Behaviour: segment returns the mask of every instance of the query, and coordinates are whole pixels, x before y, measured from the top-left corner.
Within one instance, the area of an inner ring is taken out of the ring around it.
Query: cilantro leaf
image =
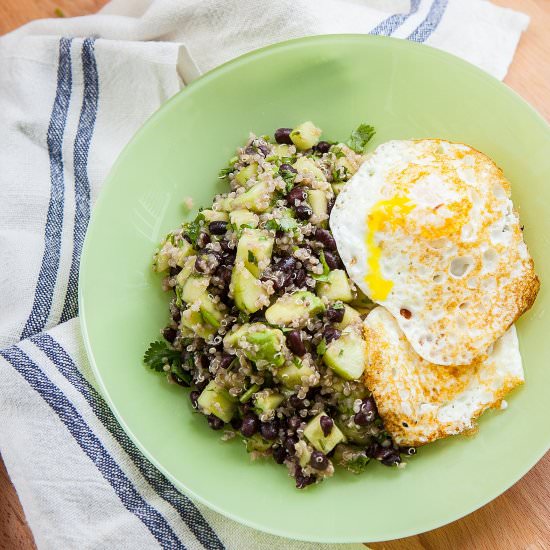
[[[227,179],[230,173],[231,174],[235,169],[235,165],[238,160],[238,157],[232,157],[234,158],[230,159],[229,164],[227,167],[223,168],[219,171],[218,178],[221,179]]]
[[[287,165],[282,164],[278,172],[279,174],[285,182],[286,186],[286,193],[290,192],[294,186],[294,182],[297,174],[296,172],[289,169],[283,168]]]
[[[274,219],[269,219],[265,224],[265,228],[269,230],[277,231],[279,228],[279,223]]]
[[[196,245],[198,237],[202,227],[205,219],[204,214],[199,213],[194,221],[183,224],[183,228],[184,234],[188,236],[191,241],[193,245]]]
[[[319,343],[316,348],[316,351],[319,356],[321,356],[325,354],[327,349],[326,340],[323,338]]]
[[[357,129],[353,131],[348,141],[347,140],[347,145],[357,153],[362,153],[365,151],[367,143],[370,141],[375,134],[375,130],[374,127],[366,124],[361,124]]]
[[[325,256],[323,251],[321,251],[320,256],[320,260],[323,267],[323,274],[319,275],[316,274],[311,276],[313,279],[318,281],[321,282],[328,282],[329,278],[328,276],[330,272],[330,269],[326,261]]]
[[[164,366],[175,364],[181,366],[181,355],[179,351],[171,349],[165,341],[157,341],[151,343],[144,355],[143,362],[153,370],[159,372],[164,371]]]
[[[283,231],[287,232],[295,230],[298,226],[298,224],[296,220],[292,218],[288,217],[284,217],[279,220],[279,228]]]
[[[333,303],[331,307],[336,310],[344,309],[344,303],[341,301],[337,301]]]
[[[257,264],[257,260],[254,254],[251,250],[248,250],[248,262],[252,263]]]
[[[361,454],[358,453],[354,458],[348,461],[344,462],[344,467],[354,474],[359,474],[365,471],[370,461],[366,454],[361,453]]]

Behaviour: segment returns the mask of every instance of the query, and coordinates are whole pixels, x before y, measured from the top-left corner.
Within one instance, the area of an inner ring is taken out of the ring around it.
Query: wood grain
[[[550,452],[521,480],[512,488],[489,504],[466,517],[442,528],[410,538],[381,543],[372,543],[368,546],[375,550],[550,550]],[[517,9],[531,15],[531,23],[527,32],[523,36],[505,82],[514,89],[550,120],[550,0],[492,0],[496,4]],[[67,17],[92,13],[105,4],[107,0],[0,0],[0,35],[5,33],[33,19],[55,17],[57,8]],[[16,494],[0,457],[0,550],[34,550],[35,545]]]

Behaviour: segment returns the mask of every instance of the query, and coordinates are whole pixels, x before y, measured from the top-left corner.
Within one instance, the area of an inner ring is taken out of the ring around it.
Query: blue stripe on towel
[[[51,191],[46,221],[44,249],[41,266],[38,277],[32,309],[21,336],[22,340],[41,331],[44,327],[49,317],[60,259],[63,219],[64,197],[64,182],[62,149],[64,132],[70,103],[72,82],[71,57],[71,39],[61,37],[59,45],[59,56],[57,76],[57,88],[47,133],[47,144],[50,162]]]
[[[406,39],[419,42],[425,42],[437,28],[444,14],[448,4],[448,0],[434,0],[430,9],[425,19]]]
[[[421,0],[411,0],[410,9],[408,13],[404,14],[394,14],[377,25],[369,34],[389,36],[393,34],[398,28],[404,24],[406,20],[417,12],[420,6]]]
[[[122,429],[106,403],[101,396],[80,372],[71,357],[59,343],[49,335],[43,333],[32,338],[33,343],[43,352],[62,374],[84,397],[99,420],[118,442],[131,459],[145,479],[161,497],[176,509],[182,519],[204,547],[209,550],[224,550],[224,546],[202,515],[192,502],[178,491],[141,453]]]
[[[78,275],[80,258],[86,231],[90,217],[90,185],[87,168],[89,149],[94,130],[98,106],[99,93],[98,74],[96,59],[94,53],[94,38],[86,38],[83,42],[81,54],[84,86],[82,106],[74,146],[75,209],[73,237],[73,250],[67,291],[61,318],[61,323],[78,315],[77,295],[78,291]]]
[[[25,353],[15,345],[0,352],[3,357],[10,363],[55,412],[84,452],[96,466],[102,475],[110,484],[125,507],[139,518],[163,548],[168,549],[186,549],[163,516],[154,508],[146,502],[123,472],[120,467],[103,446],[101,442],[82,418],[74,406],[59,389]]]

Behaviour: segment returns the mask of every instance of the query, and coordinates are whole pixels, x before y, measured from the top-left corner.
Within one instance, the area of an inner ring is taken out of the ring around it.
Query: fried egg
[[[382,307],[376,307],[366,318],[363,325],[367,348],[368,361],[364,376],[365,383],[373,394],[385,428],[399,445],[416,447],[450,435],[471,431],[475,428],[475,421],[486,409],[499,407],[505,395],[524,381],[524,376],[515,327],[511,327],[495,343],[489,356],[484,360],[471,365],[458,368],[431,364],[422,358],[414,351],[392,315]]]
[[[381,145],[366,160],[338,196],[330,217],[330,223],[340,255],[350,277],[370,299],[386,308],[394,317],[415,351],[426,360],[439,365],[468,365],[487,356],[492,345],[534,301],[540,286],[510,196],[510,185],[501,171],[489,157],[466,145],[435,139],[413,141],[391,141]]]

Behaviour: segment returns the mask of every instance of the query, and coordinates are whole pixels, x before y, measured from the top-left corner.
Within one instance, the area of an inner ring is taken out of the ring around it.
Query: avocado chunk
[[[285,345],[285,339],[283,333],[278,329],[271,328],[259,323],[253,324],[244,324],[237,329],[230,332],[224,337],[223,343],[226,348],[242,348],[247,358],[256,363],[258,368],[264,363],[278,367],[284,363],[284,356],[283,352]]]
[[[245,438],[246,445],[246,449],[248,453],[255,452],[253,451],[262,453],[265,452],[271,448],[274,443],[265,439],[259,434],[256,434],[249,438]]]
[[[258,215],[246,209],[237,209],[239,210],[234,210],[229,213],[231,223],[237,227],[237,229],[244,225],[248,226],[252,228],[256,228],[259,224],[259,220]]]
[[[347,380],[356,380],[360,378],[365,368],[367,359],[366,354],[366,345],[364,340],[358,333],[351,332],[344,332],[340,338],[331,342],[327,347],[326,351],[323,357],[325,364],[341,377]]]
[[[285,144],[278,144],[273,146],[273,155],[281,159],[291,157],[292,155],[290,151],[289,145]]]
[[[206,293],[207,288],[209,284],[209,278],[204,276],[189,276],[185,282],[182,288],[181,296],[183,300],[187,303],[193,303],[196,301],[201,300]]]
[[[261,309],[264,305],[264,301],[268,296],[267,290],[262,286],[260,281],[255,277],[243,266],[238,267],[234,266],[232,273],[231,284],[233,288],[233,295],[236,306],[242,311],[246,313],[251,314]]]
[[[188,256],[181,270],[176,277],[176,284],[182,288],[186,281],[190,276],[193,271],[194,265],[196,260],[196,256]]]
[[[345,437],[339,428],[334,424],[328,436],[325,436],[321,427],[320,421],[323,416],[329,416],[324,413],[320,413],[307,424],[304,430],[304,435],[315,449],[324,453],[328,453],[338,444],[344,441]]]
[[[265,312],[266,319],[269,324],[283,326],[290,324],[297,320],[301,322],[306,322],[309,318],[325,311],[325,306],[321,299],[312,293],[307,291],[297,291],[293,293],[284,295],[277,299],[275,303],[268,308]]]
[[[249,165],[244,167],[240,170],[239,170],[235,176],[235,180],[240,186],[245,186],[249,180],[255,178],[258,172],[258,165],[255,161]]]
[[[366,454],[363,448],[351,445],[339,444],[336,448],[333,457],[333,459],[336,464],[345,468],[354,474],[359,474],[365,471],[370,459]]]
[[[197,336],[206,340],[216,332],[216,328],[205,322],[201,311],[196,311],[189,309],[187,309],[181,313],[181,326],[186,328],[193,332]]]
[[[171,261],[183,268],[183,266],[187,257],[196,253],[192,245],[184,239],[180,240],[177,245],[173,244],[174,237],[171,233],[163,243],[159,251],[154,255],[153,262],[153,270],[160,273],[169,269]]]
[[[318,128],[310,121],[307,121],[295,127],[290,134],[290,138],[298,150],[306,150],[311,148],[319,142],[322,131]]]
[[[370,311],[374,307],[374,303],[363,293],[358,286],[356,290],[356,295],[351,304],[354,308],[361,310],[366,310]]]
[[[317,189],[312,189],[308,191],[308,202],[310,205],[314,214],[318,216],[323,217],[327,216],[328,212],[328,202],[326,193],[324,191]]]
[[[262,270],[259,266],[265,264],[265,268],[269,262],[272,252],[274,242],[274,238],[264,231],[257,229],[244,229],[238,243],[236,258],[242,260],[245,266],[254,277],[258,278]]]
[[[291,363],[279,369],[276,374],[277,379],[287,388],[292,390],[297,386],[302,385],[302,378],[305,377],[309,378],[310,376],[315,374],[315,370],[311,366],[300,363],[299,364]]]
[[[269,190],[267,183],[261,180],[245,192],[230,200],[229,210],[242,209],[247,209],[257,213],[263,212],[269,209],[271,204],[272,194]]]
[[[265,390],[255,394],[254,399],[255,406],[260,412],[265,413],[274,410],[281,404],[285,397],[281,394],[270,390]]]
[[[361,322],[361,316],[359,312],[347,304],[343,304],[344,310],[344,316],[341,322],[333,324],[334,326],[340,330],[347,328],[350,324],[357,324]]]
[[[311,459],[311,452],[310,448],[305,441],[301,440],[295,444],[296,457],[297,455],[299,458],[299,466],[304,467],[308,465]]]
[[[299,172],[302,173],[308,173],[316,179],[320,181],[325,181],[325,177],[321,169],[317,167],[315,163],[312,159],[305,157],[299,157],[292,166]]]
[[[236,399],[229,394],[229,392],[215,381],[211,381],[204,389],[197,400],[198,406],[207,414],[212,414],[224,421],[226,423],[230,422],[235,413],[237,408]]]
[[[317,295],[326,297],[330,301],[335,301],[350,302],[353,298],[353,294],[350,282],[344,270],[337,269],[329,272],[327,282],[318,282],[316,286]]]
[[[222,211],[218,211],[210,209],[206,209],[201,211],[202,216],[203,215],[206,222],[208,224],[214,221],[229,221],[229,217],[227,213]]]
[[[340,182],[338,183],[332,183],[332,189],[336,196],[340,193],[343,188],[345,184],[346,183]]]

